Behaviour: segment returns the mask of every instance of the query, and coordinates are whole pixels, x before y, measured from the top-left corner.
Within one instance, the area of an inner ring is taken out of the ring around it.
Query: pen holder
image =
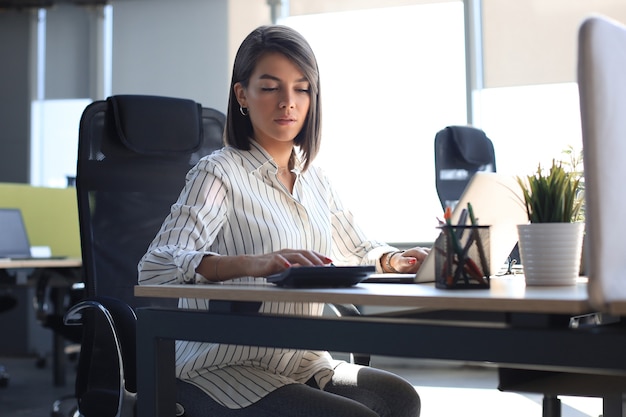
[[[468,289],[472,288],[485,289],[490,287],[490,243],[489,226],[451,225],[441,226],[441,233],[434,244],[436,269],[435,282],[436,288],[447,289]]]

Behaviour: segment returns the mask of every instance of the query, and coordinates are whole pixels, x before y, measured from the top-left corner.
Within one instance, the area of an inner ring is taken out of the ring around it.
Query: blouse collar
[[[250,139],[250,150],[248,152],[250,157],[249,161],[250,165],[250,172],[257,171],[269,171],[278,172],[278,165],[271,156],[259,143],[252,139]],[[293,171],[298,176],[301,172],[302,161],[297,152],[296,151],[296,156],[295,165]]]

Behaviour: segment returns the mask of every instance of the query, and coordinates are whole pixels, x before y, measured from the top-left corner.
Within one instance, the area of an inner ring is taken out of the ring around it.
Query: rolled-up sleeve
[[[352,265],[356,264],[367,265],[374,265],[379,273],[383,272],[380,262],[381,256],[385,253],[393,251],[397,249],[380,241],[370,240],[359,226],[352,212],[346,209],[332,186],[328,183],[327,188],[330,193],[330,210],[332,214],[331,222],[332,226],[333,250],[332,258],[335,263],[339,265]]]

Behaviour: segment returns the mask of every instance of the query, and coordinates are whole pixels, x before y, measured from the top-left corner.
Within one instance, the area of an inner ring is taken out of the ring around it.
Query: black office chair
[[[152,96],[126,95],[92,103],[84,111],[80,121],[77,175],[76,180],[86,299],[73,306],[65,316],[67,323],[82,323],[83,335],[77,373],[75,393],[80,413],[87,417],[133,416],[136,390],[135,361],[135,321],[134,308],[147,305],[176,306],[176,300],[153,300],[133,297],[133,289],[137,281],[137,265],[184,186],[186,172],[202,157],[221,147],[225,116],[216,110],[205,108],[190,100]]]
[[[448,126],[437,133],[434,140],[436,184],[436,189],[443,208],[449,206],[453,207],[460,197],[471,177],[477,171],[496,172],[496,163],[494,147],[492,142],[482,130],[469,126]]]

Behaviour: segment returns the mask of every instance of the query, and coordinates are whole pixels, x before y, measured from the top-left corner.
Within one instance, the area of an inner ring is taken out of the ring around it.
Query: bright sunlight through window
[[[463,7],[461,2],[447,3],[291,17],[281,22],[300,31],[312,45],[318,59],[321,73],[323,116],[323,132],[322,149],[316,162],[328,172],[346,205],[354,212],[362,226],[372,237],[390,242],[408,242],[431,241],[437,236],[436,217],[441,215],[441,208],[435,189],[433,148],[435,133],[449,124],[466,124]]]
[[[321,74],[323,110],[323,135],[322,150],[317,162],[328,172],[346,204],[355,214],[364,228],[375,238],[390,242],[431,242],[437,236],[436,219],[442,211],[435,189],[434,160],[434,138],[437,132],[448,125],[466,125],[465,76],[463,2],[445,3],[290,17],[281,22],[297,29],[309,40],[318,58]],[[564,159],[563,149],[571,148],[578,152],[582,145],[577,84],[567,83],[480,90],[475,93],[475,126],[483,129],[494,143],[498,173],[525,175],[534,172],[539,162],[546,166],[553,158]]]

